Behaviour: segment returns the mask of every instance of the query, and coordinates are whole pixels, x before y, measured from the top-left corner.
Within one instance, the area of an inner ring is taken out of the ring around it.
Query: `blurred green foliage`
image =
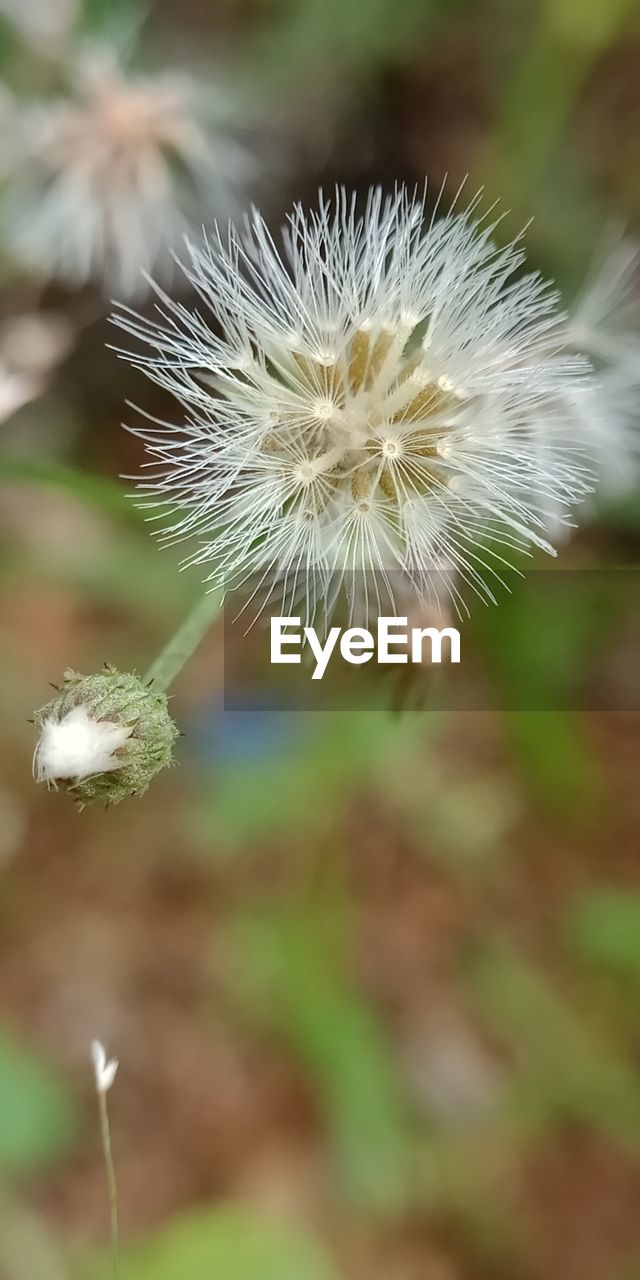
[[[0,481],[9,484],[18,483],[26,485],[49,486],[56,490],[78,496],[90,506],[122,520],[129,518],[136,523],[144,520],[144,514],[140,507],[128,497],[126,490],[114,479],[88,472],[55,460],[0,454]]]
[[[326,840],[340,823],[358,785],[381,780],[388,766],[400,756],[406,761],[419,740],[436,728],[420,716],[407,716],[393,720],[386,712],[322,712],[307,718],[303,713],[272,712],[275,725],[281,718],[290,728],[294,742],[280,750],[269,751],[256,761],[220,762],[213,787],[203,788],[196,816],[197,837],[209,843],[213,840],[220,849],[234,849],[258,837],[273,838],[295,847]]]
[[[567,946],[574,955],[600,971],[640,978],[640,895],[634,892],[603,888],[580,896],[569,905],[564,924]]]
[[[583,279],[607,218],[600,194],[588,173],[587,158],[579,147],[571,144],[571,122],[591,73],[614,42],[621,38],[638,12],[637,0],[541,0],[526,11],[524,38],[515,57],[512,50],[509,65],[503,65],[498,93],[497,118],[482,153],[476,176],[500,194],[512,213],[508,222],[534,220],[531,236],[548,269],[564,288],[576,289]]]
[[[9,1174],[32,1172],[55,1161],[69,1145],[77,1128],[77,1116],[72,1093],[55,1072],[5,1030],[0,1030],[0,1173]]]
[[[126,1280],[175,1280],[178,1276],[188,1280],[273,1280],[337,1280],[337,1274],[322,1249],[307,1236],[289,1227],[282,1226],[240,1207],[231,1207],[213,1211],[207,1209],[185,1215],[150,1235],[141,1245],[126,1254]]]
[[[347,919],[341,919],[341,898],[329,895],[324,902],[242,914],[231,924],[232,953],[238,993],[258,1024],[279,1034],[305,1069],[325,1119],[333,1143],[342,1195],[353,1204],[381,1209],[402,1205],[409,1187],[410,1153],[408,1118],[386,1038],[373,1011],[347,974],[344,955],[348,940]]]
[[[573,1122],[588,1126],[608,1136],[632,1156],[640,1160],[640,1091],[636,1070],[625,1060],[624,1047],[610,1043],[608,1029],[592,1026],[568,1004],[545,972],[506,944],[493,942],[481,944],[468,969],[469,989],[488,1028],[502,1040],[515,1068],[511,1093],[512,1119],[533,1134],[543,1135],[553,1125]]]
[[[366,5],[338,0],[282,0],[270,25],[258,44],[253,61],[259,73],[291,79],[306,74],[310,66],[328,77],[331,82],[339,82],[340,77],[349,77],[352,81],[374,73],[402,60],[411,42],[427,39],[434,21],[466,1],[459,0],[414,0],[368,0]]]

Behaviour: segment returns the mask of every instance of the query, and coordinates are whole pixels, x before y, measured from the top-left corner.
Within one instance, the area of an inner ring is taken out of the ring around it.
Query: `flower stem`
[[[119,1280],[119,1232],[117,1186],[112,1151],[106,1091],[98,1091],[101,1134],[106,1172],[109,1201],[112,1262],[114,1280]]]
[[[201,597],[182,623],[174,635],[147,671],[145,681],[153,686],[155,692],[166,692],[184,665],[192,655],[219,614],[223,600],[222,589],[208,593]]]

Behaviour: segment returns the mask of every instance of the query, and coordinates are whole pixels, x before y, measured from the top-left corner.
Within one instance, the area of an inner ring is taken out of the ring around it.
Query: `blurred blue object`
[[[204,705],[201,711],[184,725],[191,755],[208,761],[213,760],[232,766],[260,763],[275,756],[285,756],[308,741],[310,734],[310,717],[293,709],[284,710],[267,696],[261,700],[263,705],[257,708],[255,691],[245,698],[240,690],[234,694],[226,694],[226,706],[218,700]]]

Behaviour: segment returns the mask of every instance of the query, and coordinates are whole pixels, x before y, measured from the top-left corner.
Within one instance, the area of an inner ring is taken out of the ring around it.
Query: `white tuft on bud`
[[[122,673],[107,664],[102,671],[86,677],[67,670],[57,697],[35,713],[34,720],[40,735],[34,754],[34,773],[38,782],[70,792],[81,807],[97,800],[115,804],[130,796],[143,793],[158,772],[172,763],[174,741],[178,732],[168,712],[167,698],[133,673]]]
[[[53,716],[48,717],[42,722],[41,735],[35,754],[34,769],[37,781],[54,782],[63,779],[79,780],[98,774],[121,768],[123,762],[115,755],[131,735],[132,727],[108,721],[100,721],[92,717],[85,706],[81,705],[68,712],[60,721]]]
[[[107,1059],[106,1049],[99,1040],[95,1039],[91,1044],[91,1052],[94,1068],[96,1087],[99,1094],[106,1094],[112,1086],[118,1069],[119,1063],[117,1059]]]

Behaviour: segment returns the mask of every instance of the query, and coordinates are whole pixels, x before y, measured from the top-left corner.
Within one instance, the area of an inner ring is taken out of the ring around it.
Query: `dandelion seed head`
[[[474,222],[473,209],[428,220],[423,202],[401,189],[388,198],[372,190],[362,216],[344,190],[309,214],[295,206],[280,246],[256,211],[240,231],[216,232],[205,248],[190,247],[185,273],[223,332],[218,338],[200,311],[189,313],[158,290],[161,319],[155,323],[121,309],[115,321],[147,349],[129,358],[180,401],[188,416],[183,427],[152,422],[135,430],[145,442],[152,464],[139,488],[173,514],[165,538],[194,537],[199,543],[189,562],[207,566],[211,582],[233,588],[252,575],[272,578],[287,599],[309,574],[317,576],[313,595],[327,602],[335,574],[401,571],[421,594],[435,568],[453,569],[482,594],[483,546],[498,542],[501,556],[514,547],[548,547],[545,510],[561,500],[568,508],[589,490],[589,477],[581,455],[581,423],[574,392],[592,396],[589,362],[564,350],[563,318],[555,292],[535,274],[522,275],[522,246],[496,247],[490,221]],[[252,363],[239,371],[234,352],[250,349]],[[542,422],[544,451],[538,447]]]

